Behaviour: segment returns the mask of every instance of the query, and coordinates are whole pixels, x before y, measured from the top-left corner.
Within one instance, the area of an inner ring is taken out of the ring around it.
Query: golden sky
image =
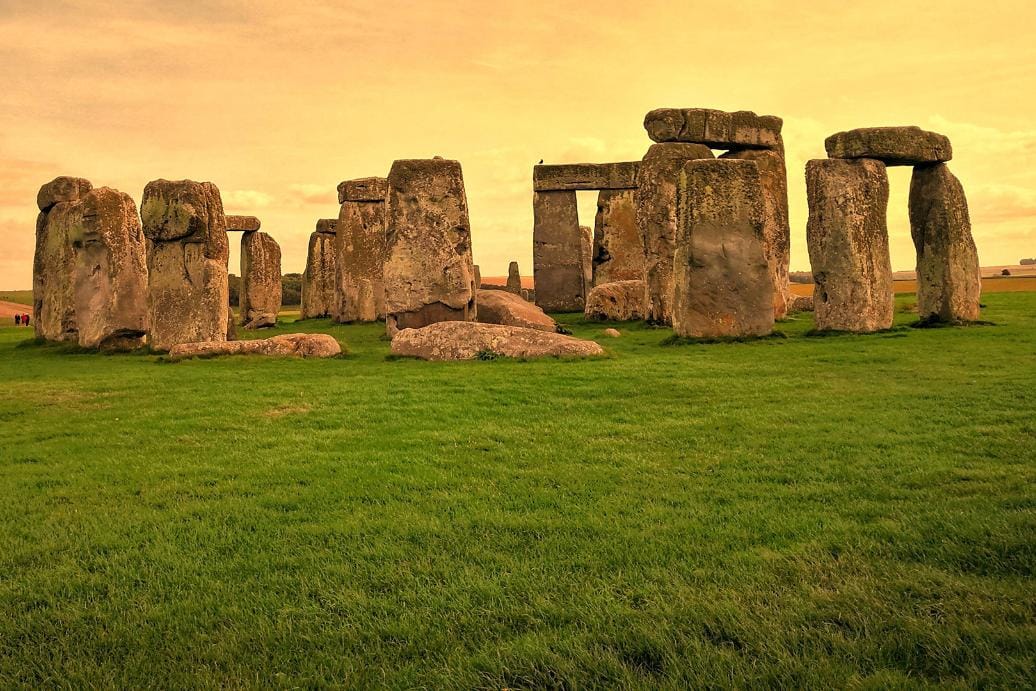
[[[227,213],[256,214],[283,249],[284,272],[303,270],[307,237],[320,217],[337,217],[336,184],[343,179],[386,174],[393,159],[442,156],[462,161],[469,201],[475,259],[485,276],[505,274],[508,261],[518,259],[524,274],[531,273],[531,174],[533,163],[638,160],[650,144],[641,124],[646,111],[658,107],[745,109],[783,117],[789,169],[793,269],[806,270],[804,161],[824,156],[823,139],[834,131],[863,126],[914,124],[949,135],[956,155],[950,165],[969,195],[974,234],[983,265],[1008,264],[1036,254],[1036,7],[1028,2],[826,2],[798,0],[748,2],[523,0],[519,2],[346,1],[0,0],[0,290],[30,287],[37,188],[57,175],[74,175],[127,192],[138,201],[145,183],[154,178],[211,180],[220,187]],[[911,269],[914,261],[906,214],[909,168],[893,168],[889,220],[894,268]],[[582,222],[593,225],[594,194],[580,194]],[[238,272],[237,238],[232,238],[231,272]]]

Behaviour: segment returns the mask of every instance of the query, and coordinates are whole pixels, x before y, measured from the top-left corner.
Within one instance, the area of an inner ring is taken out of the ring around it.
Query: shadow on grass
[[[722,344],[745,343],[776,341],[786,340],[788,338],[786,334],[780,331],[775,331],[770,334],[761,336],[739,336],[708,338],[699,338],[678,336],[674,334],[660,341],[660,346],[677,346]]]
[[[909,325],[910,328],[919,329],[928,329],[951,328],[982,326],[997,326],[995,322],[984,320],[965,321],[951,320],[945,320],[935,315],[930,315]]]

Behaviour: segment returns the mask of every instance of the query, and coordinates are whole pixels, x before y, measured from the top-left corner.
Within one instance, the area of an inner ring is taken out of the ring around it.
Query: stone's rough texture
[[[890,328],[893,322],[894,298],[886,219],[889,189],[887,173],[884,163],[870,159],[845,160],[820,159],[809,161],[806,166],[807,195],[809,210],[807,226],[807,242],[814,280],[815,328],[822,330],[869,332]]]
[[[952,157],[952,148],[949,140],[946,136],[921,129],[915,126],[904,126],[900,127],[887,127],[865,128],[836,133],[825,140],[825,146],[828,157],[835,159],[851,159],[866,158],[879,160],[888,165],[915,165],[949,161]]]
[[[519,295],[521,291],[521,277],[518,262],[513,261],[509,263],[508,272],[508,276],[506,286],[507,291]]]
[[[635,196],[637,226],[641,234],[645,253],[645,279],[647,286],[647,320],[657,324],[671,324],[672,276],[677,228],[677,185],[680,173],[686,160],[713,159],[714,155],[708,147],[696,144],[665,143],[652,146],[641,166],[638,189]]]
[[[814,300],[812,295],[800,296],[792,295],[792,299],[789,303],[789,311],[794,312],[811,312],[814,308]]]
[[[385,318],[385,291],[383,273],[388,254],[387,250],[385,226],[385,203],[376,201],[356,201],[346,200],[341,207],[336,238],[338,292],[335,319],[340,322],[371,321]]]
[[[229,306],[228,277],[227,267],[229,252],[224,213],[218,187],[208,182],[155,180],[147,184],[142,197],[141,214],[144,234],[148,241],[148,319],[151,348],[164,352],[175,344],[202,341],[221,341],[226,338]]]
[[[79,346],[112,350],[132,349],[142,346],[147,332],[147,288],[148,280],[145,241],[135,203],[128,195],[106,187],[89,191],[76,204],[75,223],[71,226],[69,236],[76,258],[73,279],[74,307]]]
[[[621,336],[621,332],[619,330],[612,328],[608,328],[603,331],[603,335],[612,338],[618,338]]]
[[[351,201],[356,202],[384,202],[387,196],[387,179],[380,177],[370,177],[345,181],[337,185],[339,204]]]
[[[62,176],[58,177],[42,186],[37,195],[37,202],[39,210],[46,212],[59,202],[73,202],[78,200],[92,189],[92,184],[87,180],[82,178]]]
[[[637,176],[640,162],[622,162],[620,163],[590,164],[534,165],[533,178],[533,189],[538,192],[572,190],[633,189],[637,187]]]
[[[228,316],[226,332],[226,341],[233,341],[237,340],[237,330],[232,307],[228,311]]]
[[[282,299],[281,262],[281,251],[277,242],[268,234],[261,232],[249,232],[242,235],[241,248],[241,287],[239,295],[239,308],[242,324],[247,330],[275,326]]]
[[[603,348],[594,342],[577,339],[569,336],[532,329],[510,326],[455,321],[438,323],[418,329],[405,329],[398,332],[392,340],[391,349],[393,354],[420,358],[426,360],[470,360],[486,353],[517,358],[558,357],[584,357],[604,354]]]
[[[333,235],[337,232],[338,219],[319,219],[316,225],[315,232]]]
[[[582,274],[582,282],[581,301],[585,306],[585,297],[591,288],[593,281],[593,230],[588,226],[580,226],[580,259]]]
[[[945,164],[914,167],[910,188],[909,209],[911,232],[917,254],[917,290],[918,312],[921,319],[936,319],[950,323],[973,321],[979,319],[981,285],[979,260],[972,235],[968,206],[962,185]]]
[[[594,287],[588,294],[584,311],[585,319],[604,321],[631,321],[646,319],[646,283],[641,280],[628,280],[602,284]]]
[[[477,289],[481,288],[482,283],[481,280],[481,276],[480,269],[479,265],[473,265],[474,277],[476,290]]]
[[[76,219],[76,202],[58,202],[47,212],[42,212],[38,215],[36,227],[36,241],[33,268],[33,324],[35,337],[51,341],[74,341],[78,339],[75,311],[75,302],[73,278],[76,268],[76,252],[71,243],[70,234]]]
[[[260,219],[254,216],[226,215],[227,232],[255,232],[259,230],[261,226]]]
[[[534,279],[536,290],[536,304],[547,312],[565,312],[582,311],[584,302],[583,271],[581,253],[581,233],[578,216],[575,191],[552,191],[548,192],[534,192],[534,220],[533,239]]]
[[[635,190],[603,190],[599,193],[593,234],[592,285],[625,280],[644,280],[645,264],[643,241],[636,222]]]
[[[523,327],[551,332],[557,331],[557,323],[539,308],[516,295],[506,291],[489,290],[477,292],[478,313],[478,321],[481,323]]]
[[[306,268],[303,273],[300,318],[305,319],[331,316],[336,307],[337,301],[335,288],[337,277],[336,238],[331,234],[319,232],[312,232],[309,239]]]
[[[391,336],[398,329],[417,328],[441,321],[473,321],[476,316],[475,287],[468,210],[461,165],[455,160],[433,159],[429,160],[398,160],[393,163],[388,178],[388,198],[386,204],[386,231],[388,258],[384,267],[387,331]]]
[[[728,112],[703,108],[680,109],[664,108],[651,111],[645,116],[644,125],[651,139],[656,142],[687,142],[703,144],[717,148],[762,148],[783,149],[781,137],[782,120],[775,116],[761,116],[749,111]]]
[[[765,217],[762,185],[758,166],[752,161],[729,159],[693,161],[685,164],[680,181],[681,210],[679,231],[674,259],[673,330],[676,335],[697,338],[760,336],[772,333],[774,323],[773,288],[764,249],[763,232]]]
[[[217,341],[197,342],[178,344],[170,349],[169,355],[172,360],[180,360],[193,357],[209,357],[221,355],[250,354],[273,356],[309,357],[326,358],[341,354],[341,347],[332,336],[325,334],[283,334],[265,339],[231,341]]]
[[[725,153],[721,158],[755,161],[759,169],[762,186],[764,216],[763,233],[764,249],[774,290],[774,317],[779,320],[787,314],[790,295],[788,271],[790,262],[790,228],[788,210],[787,172],[783,155],[776,150],[744,150]]]

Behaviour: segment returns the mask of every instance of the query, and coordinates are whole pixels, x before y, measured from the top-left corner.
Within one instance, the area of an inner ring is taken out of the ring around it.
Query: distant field
[[[600,340],[609,357],[579,361],[431,363],[390,359],[382,325],[340,326],[323,319],[284,324],[275,331],[324,331],[350,350],[343,358],[313,361],[237,357],[169,363],[151,355],[99,355],[32,343],[29,330],[0,329],[0,687],[230,688],[253,687],[468,688],[1031,688],[1036,657],[1036,366],[1036,293],[992,293],[983,314],[997,326],[918,330],[903,326],[917,317],[900,309],[895,331],[867,336],[808,337],[812,316],[805,313],[778,325],[787,337],[739,344],[662,346],[670,331],[620,323],[621,339],[602,338],[605,325],[561,317],[577,336]]]
[[[15,291],[0,291],[0,302],[7,302],[32,306],[33,303],[32,290],[17,290]]]
[[[1003,277],[998,276],[994,277],[983,277],[982,282],[982,294],[1004,292],[1025,292],[1036,291],[1036,276],[1019,276]],[[916,293],[916,280],[894,280],[894,290],[896,294]],[[807,284],[791,283],[791,291],[797,295],[812,295],[814,284]]]

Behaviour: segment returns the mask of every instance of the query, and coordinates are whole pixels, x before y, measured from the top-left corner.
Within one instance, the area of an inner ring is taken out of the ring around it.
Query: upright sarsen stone
[[[592,288],[593,278],[593,230],[588,226],[580,226],[580,260],[582,284],[581,289],[581,303],[585,307],[585,298]]]
[[[279,245],[271,236],[264,232],[247,232],[242,235],[241,246],[241,286],[239,296],[239,308],[242,326],[248,330],[275,326],[282,301],[281,252]]]
[[[516,261],[510,261],[508,269],[508,275],[506,283],[506,290],[511,293],[518,295],[521,293],[521,277],[518,262]]]
[[[547,312],[582,311],[584,294],[581,249],[581,232],[578,220],[578,210],[575,191],[548,191],[544,192],[534,192],[533,265],[537,305]]]
[[[598,194],[597,213],[595,217],[592,282],[594,286],[617,281],[643,280],[645,272],[645,258],[643,241],[636,221],[635,190],[603,190]]]
[[[336,293],[336,280],[337,268],[335,235],[327,232],[321,232],[319,223],[318,229],[309,236],[306,267],[303,273],[300,315],[301,319],[328,317],[332,315],[337,302]]]
[[[458,161],[437,158],[428,160],[398,160],[393,163],[388,176],[388,195],[386,203],[386,239],[388,258],[384,267],[387,333],[394,335],[398,329],[417,328],[441,321],[472,321],[476,318],[475,284],[467,203],[461,167]]]
[[[889,191],[886,167],[882,162],[870,159],[817,159],[806,164],[806,177],[809,212],[807,227],[807,242],[814,280],[814,313],[816,329],[858,332],[872,332],[892,327],[894,312],[894,296],[886,217]]]
[[[646,308],[648,321],[657,324],[671,324],[671,307],[673,284],[673,259],[677,234],[677,190],[680,173],[685,163],[690,160],[715,158],[712,152],[706,145],[674,142],[657,144],[650,147],[640,167],[639,185],[635,194],[636,224],[641,234],[645,255]]]
[[[917,287],[918,313],[922,320],[936,320],[951,323],[974,321],[980,317],[981,278],[977,250],[972,236],[968,205],[962,186],[945,164],[914,167],[912,175],[909,200],[909,215],[912,235],[917,255]]]
[[[388,257],[385,220],[385,196],[387,192],[386,178],[365,178],[342,182],[338,187],[341,206],[336,235],[337,273],[337,305],[335,320],[341,322],[372,321],[385,318],[385,294],[383,272]]]
[[[732,159],[698,160],[686,163],[681,173],[679,227],[674,258],[672,320],[674,333],[680,336],[699,338],[762,336],[772,332],[774,322],[773,287],[764,250],[763,229],[765,217],[762,186],[758,167],[753,161]]]
[[[151,348],[164,352],[178,343],[225,340],[229,318],[228,265],[229,250],[224,212],[218,188],[210,182],[156,180],[147,184],[142,197],[141,216],[144,234],[148,241],[148,318]]]

